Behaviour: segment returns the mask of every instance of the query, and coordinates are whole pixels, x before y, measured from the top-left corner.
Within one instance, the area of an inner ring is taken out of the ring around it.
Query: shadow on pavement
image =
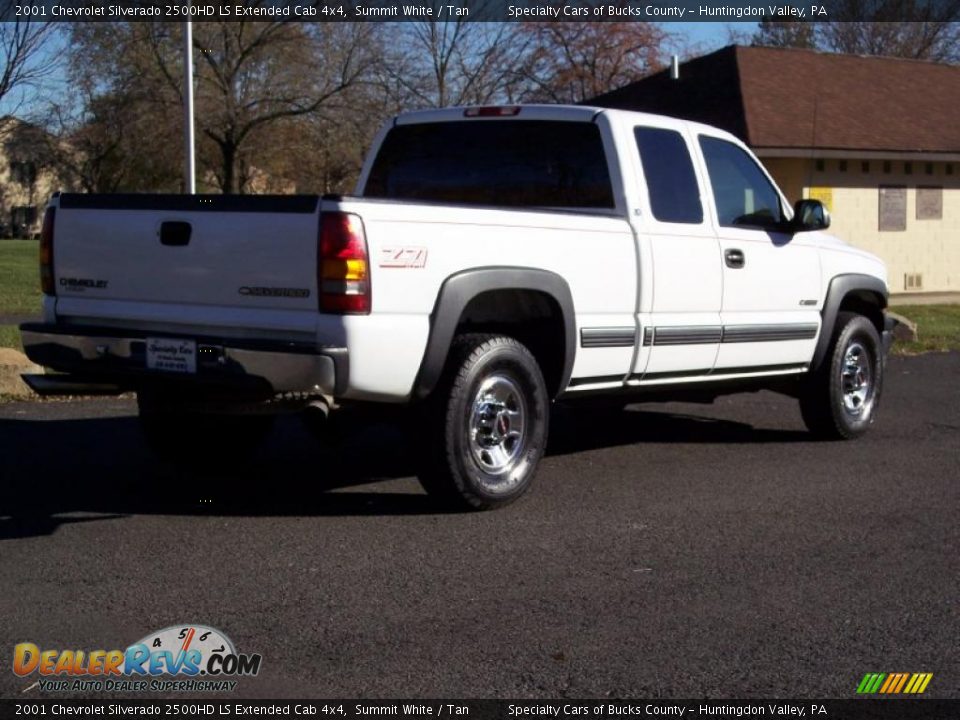
[[[367,484],[415,475],[417,465],[406,434],[395,424],[380,424],[349,430],[335,447],[322,447],[294,416],[280,418],[269,441],[248,459],[220,467],[206,463],[203,470],[161,461],[145,446],[136,417],[120,417],[56,420],[0,419],[0,540],[52,534],[62,524],[103,520],[138,514],[217,516],[351,516],[437,514],[447,512],[419,489],[409,492],[360,489]],[[560,406],[554,410],[548,456],[637,443],[745,443],[805,441],[809,437],[800,432],[755,429],[748,424],[663,412]]]
[[[807,432],[776,429],[758,429],[746,423],[691,414],[671,412],[668,408],[654,409],[656,405],[632,405],[627,408],[569,404],[557,406],[552,414],[548,456],[640,443],[733,444],[747,444],[801,442],[811,442],[811,436]]]

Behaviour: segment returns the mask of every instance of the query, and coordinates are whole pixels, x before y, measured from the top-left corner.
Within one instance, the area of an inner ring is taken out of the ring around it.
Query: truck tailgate
[[[265,310],[313,311],[317,309],[316,264],[319,200],[316,196],[60,195],[54,230],[54,273],[59,310],[70,307],[74,314],[82,315],[85,307],[94,316],[97,301],[110,301],[115,307],[132,303],[206,306],[223,310],[233,308]],[[154,307],[152,315],[162,321],[162,308]]]

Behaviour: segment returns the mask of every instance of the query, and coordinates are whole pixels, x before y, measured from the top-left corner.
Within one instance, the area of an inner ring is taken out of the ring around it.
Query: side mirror
[[[794,216],[791,224],[794,230],[800,232],[805,231],[824,230],[830,227],[830,214],[821,201],[813,199],[804,199],[796,202],[794,206]]]

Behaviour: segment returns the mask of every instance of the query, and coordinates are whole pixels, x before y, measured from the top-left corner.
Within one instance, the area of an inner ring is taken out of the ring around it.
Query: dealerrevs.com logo
[[[19,643],[14,648],[13,670],[16,675],[26,677],[36,674],[40,677],[35,684],[41,691],[117,692],[170,691],[233,691],[237,684],[236,677],[257,676],[261,665],[262,655],[238,653],[232,641],[223,633],[209,626],[186,625],[171,626],[150,634],[123,650],[104,650],[42,649],[34,643]]]
[[[863,678],[857,688],[857,694],[924,694],[934,674],[930,673],[867,673]]]

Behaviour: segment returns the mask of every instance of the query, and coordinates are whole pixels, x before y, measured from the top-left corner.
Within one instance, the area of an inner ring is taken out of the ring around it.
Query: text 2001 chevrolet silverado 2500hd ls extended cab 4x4
[[[143,425],[154,446],[171,450],[218,431],[247,446],[264,426],[264,412],[311,404],[390,403],[416,407],[423,483],[428,490],[466,506],[489,508],[514,500],[528,488],[546,444],[551,400],[613,394],[625,403],[650,398],[712,397],[730,391],[771,388],[797,396],[808,428],[823,437],[851,438],[864,433],[876,413],[890,333],[885,269],[880,260],[825,233],[830,219],[820,202],[802,199],[792,210],[762,165],[737,138],[708,126],[652,115],[584,107],[522,106],[448,109],[401,114],[380,131],[352,197],[58,195],[48,207],[42,241],[43,323],[23,325],[23,343],[31,360],[66,374],[32,378],[38,390],[80,392],[111,388],[137,391]]]

